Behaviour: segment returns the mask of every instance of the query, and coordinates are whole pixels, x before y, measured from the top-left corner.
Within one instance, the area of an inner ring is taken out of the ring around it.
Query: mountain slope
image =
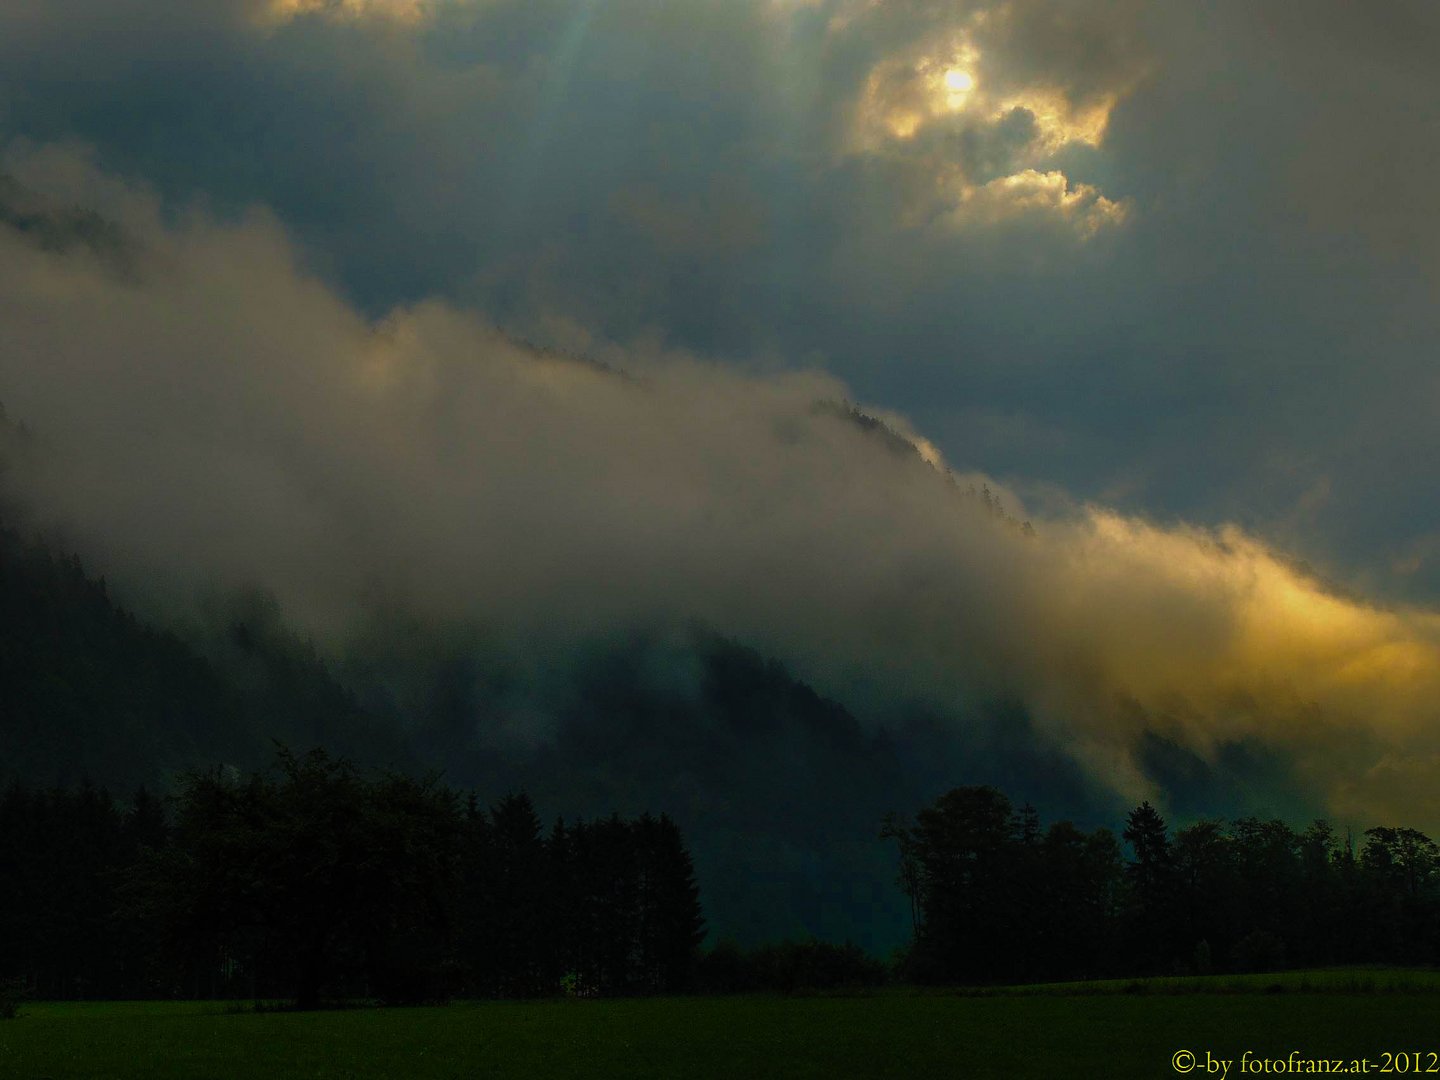
[[[4,530],[0,532],[0,781],[21,778],[28,783],[72,784],[84,778],[118,787],[146,784],[166,786],[177,771],[228,763],[247,769],[268,762],[275,739],[305,745],[318,743],[374,761],[403,760],[397,743],[372,724],[317,659],[273,636],[258,636],[242,623],[232,627],[234,655],[246,663],[247,677],[241,680],[235,663],[218,664],[172,633],[145,625],[111,599],[104,580],[88,577],[78,559]]]

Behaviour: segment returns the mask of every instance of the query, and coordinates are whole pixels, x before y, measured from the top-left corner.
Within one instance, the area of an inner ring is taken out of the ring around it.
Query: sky
[[[0,144],[11,215],[59,214],[71,240],[0,227],[0,400],[41,446],[13,473],[38,520],[64,531],[92,562],[176,606],[204,590],[267,589],[299,629],[338,650],[377,606],[570,641],[604,628],[696,619],[767,652],[874,724],[900,698],[960,717],[979,698],[1018,697],[1034,716],[1034,734],[1123,798],[1168,798],[1144,741],[1156,736],[1213,765],[1238,746],[1262,747],[1328,813],[1440,827],[1429,792],[1440,775],[1440,335],[1440,8],[1427,0],[1308,4],[876,0],[55,0],[0,8]],[[853,402],[919,449],[904,453],[844,415]],[[987,484],[1014,522],[986,513],[967,491]],[[78,207],[111,225],[75,240]]]

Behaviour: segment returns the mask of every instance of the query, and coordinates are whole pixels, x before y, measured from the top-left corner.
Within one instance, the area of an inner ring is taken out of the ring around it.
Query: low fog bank
[[[1088,505],[1028,515],[1013,493],[980,475],[956,474],[900,415],[849,409],[847,387],[823,372],[777,374],[718,367],[646,340],[593,348],[587,361],[543,353],[506,338],[473,314],[434,301],[368,319],[304,265],[282,227],[261,208],[232,221],[173,205],[92,168],[74,148],[11,151],[0,228],[0,402],[30,434],[10,454],[5,486],[33,528],[62,538],[146,612],[198,630],[236,594],[272,597],[289,629],[313,640],[360,693],[479,775],[572,786],[590,770],[598,800],[669,777],[700,708],[648,714],[621,701],[606,707],[582,661],[597,640],[623,658],[629,633],[690,640],[655,669],[682,696],[705,684],[694,624],[772,656],[855,718],[845,769],[873,762],[870,790],[906,792],[917,760],[980,773],[1007,759],[1068,763],[1077,799],[1156,800],[1180,813],[1205,808],[1205,790],[1287,807],[1313,805],[1347,820],[1440,827],[1428,795],[1440,773],[1440,615],[1339,597],[1241,530],[1149,522]],[[454,709],[437,729],[417,703],[447,684],[430,677],[469,635],[476,670],[451,672]],[[782,791],[800,752],[761,733],[738,733],[735,753],[749,745]],[[814,796],[845,801],[844,769],[834,761],[835,791]]]

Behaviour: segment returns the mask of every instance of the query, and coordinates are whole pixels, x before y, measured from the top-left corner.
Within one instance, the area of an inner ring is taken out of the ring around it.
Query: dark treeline
[[[599,995],[699,991],[735,992],[877,985],[892,973],[854,946],[815,941],[783,943],[746,951],[724,942],[702,957],[703,920],[691,861],[679,830],[667,816],[558,822],[546,830],[525,794],[509,795],[488,808],[433,780],[362,772],[317,750],[300,757],[282,750],[270,774],[192,773],[164,803],[141,789],[124,805],[96,787],[30,789],[14,783],[0,798],[0,978],[19,977],[29,994],[43,998],[196,997],[290,998],[309,1007],[328,997],[362,997],[397,1003],[474,996]],[[1277,820],[1200,821],[1173,832],[1147,802],[1130,813],[1122,834],[1042,821],[991,787],[955,788],[909,821],[888,823],[884,834],[899,843],[902,885],[914,904],[915,935],[896,975],[922,982],[1018,982],[1368,962],[1433,963],[1440,959],[1440,848],[1413,828],[1371,828],[1356,846],[1321,820],[1298,832]]]
[[[892,973],[888,965],[849,942],[839,945],[809,938],[808,940],[772,942],[746,951],[732,941],[722,941],[703,955],[697,971],[696,987],[703,992],[723,994],[765,992],[791,993],[843,989],[861,989],[879,986],[889,981]]]
[[[1106,828],[1087,833],[1064,821],[1045,828],[1032,808],[1016,809],[1002,792],[985,786],[954,789],[918,814],[913,822],[889,821],[883,834],[899,842],[902,886],[914,904],[915,936],[904,966],[910,979],[935,982],[1023,982],[1108,976],[1271,970],[1282,967],[1364,962],[1429,963],[1440,961],[1440,848],[1414,828],[1367,829],[1359,850],[1324,820],[1298,832],[1279,820],[1202,820],[1172,833],[1148,802],[1132,811],[1120,838]]]
[[[704,926],[690,857],[677,826],[667,816],[557,823],[546,831],[526,795],[509,795],[488,809],[441,784],[393,774],[367,775],[318,751],[299,757],[282,750],[273,772],[243,777],[232,770],[190,774],[167,806],[142,789],[125,806],[97,788],[32,790],[13,784],[0,798],[0,976],[20,977],[31,995],[44,998],[203,997],[291,998],[304,1007],[331,996],[361,996],[392,1002],[436,1000],[453,995],[620,994],[676,991],[691,985]]]

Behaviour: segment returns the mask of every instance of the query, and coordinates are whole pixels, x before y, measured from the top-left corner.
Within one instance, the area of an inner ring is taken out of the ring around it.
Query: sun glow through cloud
[[[1069,145],[1101,148],[1120,89],[1076,103],[1060,88],[1036,82],[1031,75],[1019,86],[1007,80],[1003,65],[985,54],[985,34],[994,24],[982,10],[959,35],[921,43],[913,53],[900,52],[880,58],[869,71],[856,104],[849,152],[889,157],[911,145],[932,166],[938,190],[950,192],[951,211],[937,215],[957,227],[992,226],[1034,214],[1068,222],[1078,239],[1088,239],[1129,219],[1129,204],[1109,198],[1094,185],[1074,181],[1051,158]],[[947,160],[968,138],[1004,146],[1005,163],[999,175],[975,175],[964,160]],[[936,211],[929,207],[905,214],[909,224],[937,217]]]
[[[957,69],[951,69],[945,73],[944,82],[947,90],[953,95],[961,95],[968,94],[975,86],[975,79],[970,73]]]

